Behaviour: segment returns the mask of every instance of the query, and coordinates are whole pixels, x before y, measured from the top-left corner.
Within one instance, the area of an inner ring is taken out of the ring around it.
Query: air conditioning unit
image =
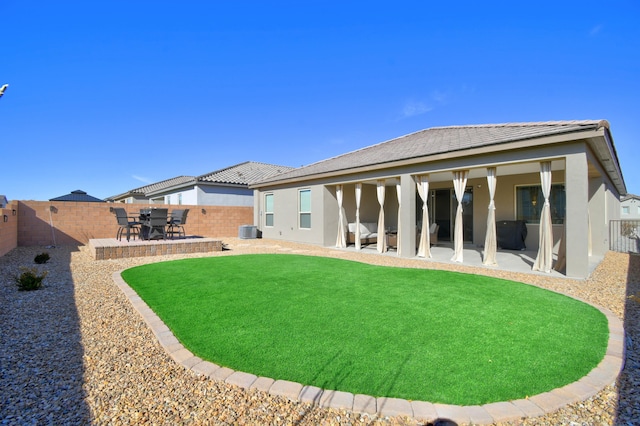
[[[243,239],[256,239],[257,237],[257,228],[256,226],[248,225],[243,225],[239,227],[239,234],[238,238]]]

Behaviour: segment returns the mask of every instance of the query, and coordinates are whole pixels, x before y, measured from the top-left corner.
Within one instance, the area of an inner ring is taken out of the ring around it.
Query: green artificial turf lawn
[[[201,358],[238,371],[346,392],[463,405],[472,405],[523,398],[571,383],[585,375],[604,358],[608,339],[607,317],[593,307],[565,296],[524,284],[482,276],[432,270],[384,267],[337,259],[298,255],[262,254],[190,259],[139,266],[122,272],[123,278],[170,328],[183,345]]]

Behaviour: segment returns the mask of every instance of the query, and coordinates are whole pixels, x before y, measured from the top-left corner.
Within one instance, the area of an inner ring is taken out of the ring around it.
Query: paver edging
[[[125,281],[121,277],[122,271],[116,271],[112,276],[115,285],[120,289],[149,327],[169,356],[184,367],[200,374],[204,374],[213,379],[240,386],[246,389],[255,389],[279,396],[283,396],[293,401],[308,402],[316,406],[331,406],[321,402],[330,395],[340,395],[341,403],[350,396],[352,406],[348,410],[363,414],[375,414],[386,416],[402,415],[424,420],[435,412],[438,418],[444,418],[461,423],[489,424],[509,421],[522,417],[535,417],[553,412],[569,404],[588,399],[616,381],[624,366],[626,354],[624,325],[621,320],[610,311],[583,300],[579,300],[600,310],[607,317],[609,336],[607,348],[604,358],[590,373],[577,381],[556,389],[524,399],[486,404],[479,406],[460,406],[419,401],[409,401],[396,398],[377,398],[365,395],[354,395],[347,392],[322,389],[294,382],[254,376],[250,373],[239,372],[202,360],[183,347],[170,330]],[[486,414],[493,419],[489,423]],[[235,383],[234,376],[238,378],[239,383]]]

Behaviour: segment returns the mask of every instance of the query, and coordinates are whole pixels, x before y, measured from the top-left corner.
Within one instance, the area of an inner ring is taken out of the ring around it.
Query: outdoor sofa
[[[377,243],[377,223],[373,222],[360,222],[360,240],[361,244],[372,244]],[[349,223],[348,226],[347,240],[347,244],[355,244],[355,239],[356,223]]]

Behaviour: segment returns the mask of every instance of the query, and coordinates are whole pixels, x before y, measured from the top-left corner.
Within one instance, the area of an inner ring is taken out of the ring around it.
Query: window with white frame
[[[170,203],[171,205],[171,197],[172,196],[169,195],[165,196],[165,204],[169,205]]]
[[[540,223],[540,216],[545,199],[540,185],[532,185],[528,186],[516,186],[516,218],[531,224],[536,224]],[[565,219],[566,197],[564,184],[552,184],[549,200],[552,224],[563,224]]]
[[[182,193],[179,193],[178,196],[178,204],[181,205],[182,205]]]
[[[270,227],[274,226],[274,194],[265,194],[264,199],[265,224],[265,226]]]
[[[311,229],[311,189],[304,189],[299,191],[299,227],[302,229]]]

